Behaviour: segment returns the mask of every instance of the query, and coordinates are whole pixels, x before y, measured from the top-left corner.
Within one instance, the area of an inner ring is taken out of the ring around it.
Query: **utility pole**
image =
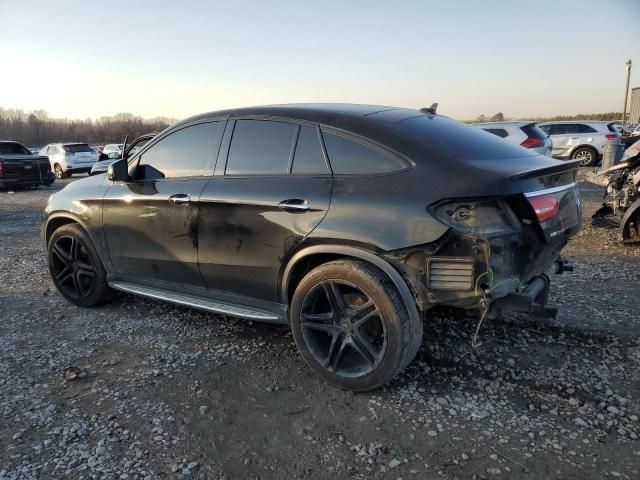
[[[624,96],[624,105],[622,115],[622,128],[624,129],[626,119],[626,115],[628,95],[630,78],[630,74],[632,65],[631,59],[629,59],[625,62],[626,66],[626,71],[627,73],[626,78],[626,82]]]

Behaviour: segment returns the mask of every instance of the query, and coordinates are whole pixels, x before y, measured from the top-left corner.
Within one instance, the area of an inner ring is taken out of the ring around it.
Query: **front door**
[[[103,211],[103,225],[112,265],[116,275],[133,280],[157,280],[187,286],[203,286],[197,263],[197,225],[199,198],[213,172],[213,164],[226,122],[209,122],[188,126],[169,133],[145,149],[130,162],[131,182],[114,183],[104,196]]]
[[[232,126],[232,133],[228,150],[228,157],[225,169],[224,158],[219,159],[216,174],[201,196],[198,232],[199,265],[206,287],[212,290],[272,301],[278,300],[277,284],[281,265],[290,253],[323,219],[329,206],[332,186],[332,177],[321,148],[318,127],[266,120],[236,120]]]

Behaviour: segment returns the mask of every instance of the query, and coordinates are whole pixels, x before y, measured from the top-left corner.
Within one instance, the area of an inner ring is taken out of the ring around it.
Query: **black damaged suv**
[[[113,289],[238,317],[290,324],[298,348],[309,366],[329,382],[346,389],[369,390],[384,384],[412,361],[421,343],[424,314],[437,305],[480,309],[485,315],[508,309],[536,313],[554,313],[546,303],[550,274],[563,270],[559,252],[580,225],[580,203],[576,187],[576,163],[554,161],[426,109],[420,111],[379,106],[318,104],[269,106],[213,112],[186,119],[159,134],[132,157],[114,162],[108,173],[73,182],[51,198],[46,210],[42,233],[52,277],[61,295],[78,306],[90,307],[107,301]]]

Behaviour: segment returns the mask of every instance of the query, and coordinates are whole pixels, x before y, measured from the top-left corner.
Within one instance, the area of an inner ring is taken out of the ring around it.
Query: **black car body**
[[[0,188],[7,188],[19,186],[26,186],[49,185],[54,182],[54,177],[51,172],[48,158],[44,156],[35,155],[20,143],[12,141],[0,141]]]
[[[91,260],[93,248],[108,287],[241,317],[292,324],[296,341],[308,363],[326,379],[346,388],[365,390],[385,382],[413,358],[421,336],[423,314],[436,305],[492,310],[545,311],[550,272],[561,271],[560,250],[580,226],[580,201],[575,187],[576,163],[556,161],[509,144],[487,133],[428,111],[361,105],[282,105],[215,112],[192,117],[161,132],[134,156],[110,165],[110,173],[78,181],[53,196],[45,212],[43,234],[54,279],[73,266],[55,259],[56,241],[66,248],[54,232],[72,222],[83,232],[80,242],[91,243],[83,262]],[[375,305],[381,322],[375,329],[381,335],[367,344],[371,354],[362,355],[369,363],[362,368],[344,352],[362,350],[355,342],[359,307]],[[60,291],[77,304],[91,305],[103,300],[101,295],[72,290],[76,278]],[[328,339],[311,337],[301,319],[308,315],[329,330]],[[394,294],[385,298],[376,290],[379,283]],[[375,369],[394,358],[395,364],[381,373]],[[394,357],[393,347],[412,344]],[[336,357],[349,364],[340,370]],[[328,367],[317,359],[326,354]],[[337,295],[328,286],[335,279]]]

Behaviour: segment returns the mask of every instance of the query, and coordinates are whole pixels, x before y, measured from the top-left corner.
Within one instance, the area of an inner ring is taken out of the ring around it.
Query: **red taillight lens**
[[[617,139],[619,135],[617,134],[606,134],[605,136],[607,140],[612,140]]]
[[[547,196],[537,196],[528,198],[528,200],[535,212],[538,220],[541,223],[551,219],[559,212],[559,203],[555,196],[551,195]]]
[[[0,176],[4,176],[4,165],[2,160],[0,160]]]
[[[520,145],[526,148],[534,148],[541,147],[544,145],[544,141],[538,138],[534,137],[528,137],[527,139],[523,141]]]

